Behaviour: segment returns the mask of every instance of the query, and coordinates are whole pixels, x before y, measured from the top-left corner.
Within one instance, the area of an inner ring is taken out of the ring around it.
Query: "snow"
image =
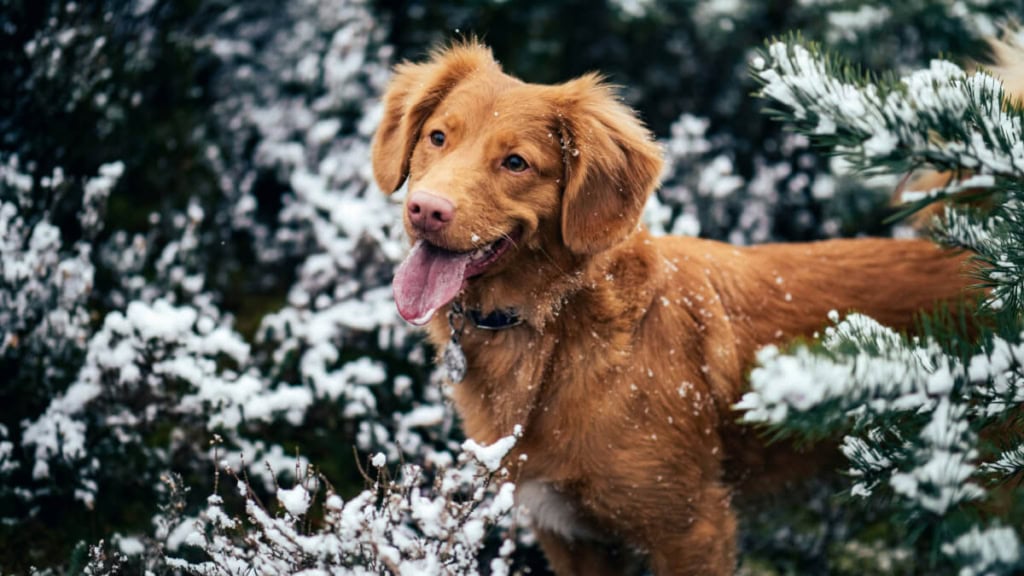
[[[932,419],[922,432],[921,437],[931,449],[927,455],[927,460],[906,473],[893,473],[890,482],[895,492],[917,500],[924,509],[943,515],[951,506],[969,500],[981,498],[985,493],[977,485],[967,482],[977,467],[972,462],[978,455],[972,450],[964,450],[964,439],[969,432],[967,423],[964,417],[966,411],[963,407],[955,406],[944,396],[932,414]]]
[[[911,150],[917,157],[937,165],[958,165],[973,169],[979,176],[1013,175],[1024,159],[1024,144],[1020,119],[1000,104],[1001,82],[984,71],[968,74],[951,62],[934,59],[927,69],[914,71],[900,79],[902,89],[881,93],[873,83],[863,86],[843,82],[829,75],[824,60],[800,45],[777,42],[768,47],[769,63],[754,70],[764,84],[762,95],[790,109],[796,119],[816,123],[820,134],[832,134],[840,131],[860,137],[859,155],[863,163],[887,158],[899,148]],[[884,17],[884,9],[862,8],[860,13],[850,15],[849,20],[859,19],[865,25]],[[967,138],[943,140],[934,135],[950,125],[967,126]],[[978,117],[977,123],[963,124],[962,119],[969,109]],[[999,142],[998,147],[990,146],[987,142]]]
[[[863,5],[854,11],[831,11],[827,14],[827,18],[829,27],[828,31],[829,43],[835,43],[841,40],[853,43],[863,31],[877,27],[888,21],[891,17],[890,10],[884,6],[878,7],[867,5]]]
[[[290,489],[285,489],[279,488],[277,492],[277,497],[278,501],[285,510],[294,517],[300,517],[305,515],[311,503],[311,498],[309,494],[302,485],[297,485]]]
[[[401,417],[401,427],[406,428],[429,427],[442,423],[445,415],[445,410],[443,406],[435,405],[418,406]]]
[[[83,187],[82,212],[79,217],[84,228],[91,232],[98,231],[102,224],[102,210],[112,190],[122,176],[125,167],[123,162],[117,161],[101,165],[98,170],[99,175],[87,181]],[[58,184],[63,176],[56,178]]]
[[[969,561],[959,572],[959,576],[978,576],[1000,572],[1015,566],[1020,561],[1021,547],[1020,539],[1013,529],[996,525],[982,530],[977,525],[958,537],[953,542],[942,545],[942,554],[953,557],[963,557]]]
[[[334,138],[342,127],[340,120],[333,118],[318,121],[310,130],[308,136],[309,142],[314,145],[322,145],[328,142]]]
[[[744,183],[743,179],[735,175],[732,160],[725,156],[716,156],[701,171],[698,183],[698,193],[713,198],[724,198],[736,192]]]
[[[997,182],[993,175],[975,174],[961,180],[955,179],[950,183],[943,187],[924,191],[912,190],[906,190],[901,193],[900,200],[905,203],[910,203],[919,201],[928,198],[951,195],[970,190],[977,190],[996,187]]]
[[[36,461],[33,471],[33,478],[42,479],[49,476],[48,461],[52,460],[85,458],[87,454],[85,449],[86,443],[85,433],[86,425],[82,422],[73,419],[65,413],[56,410],[49,411],[41,418],[24,429],[22,440],[24,445],[33,447]]]
[[[469,454],[489,471],[493,473],[497,471],[506,455],[509,453],[516,443],[517,439],[522,433],[522,429],[520,425],[516,425],[513,434],[502,438],[487,446],[480,445],[475,441],[471,439],[466,440],[462,445],[462,449]]]
[[[841,382],[847,374],[845,367],[839,366],[835,367],[821,366],[817,372],[811,372],[805,369],[805,357],[798,356],[794,357],[781,355],[779,350],[772,345],[758,351],[757,360],[761,367],[755,369],[751,376],[753,392],[746,393],[736,409],[749,410],[744,416],[745,420],[753,421],[764,416],[768,421],[779,422],[786,418],[790,408],[800,411],[805,411],[821,403],[829,389],[822,382]],[[762,412],[762,405],[775,407],[769,416],[768,412]],[[770,381],[771,385],[761,385]],[[828,377],[832,380],[821,380]]]
[[[667,233],[694,236],[701,234],[713,237],[728,229],[728,241],[735,244],[748,244],[773,240],[773,224],[778,206],[786,197],[801,198],[810,179],[804,171],[794,172],[792,161],[769,160],[760,156],[754,157],[755,171],[749,180],[740,174],[734,162],[735,150],[720,145],[721,139],[709,133],[710,120],[684,113],[671,127],[670,138],[662,142],[666,162],[661,190],[650,198],[644,212],[643,221],[656,235]],[[783,137],[781,147],[785,154],[799,159],[801,150],[809,146],[809,141],[801,135],[789,134]],[[798,218],[797,214],[787,213],[786,218]]]
[[[491,474],[467,457],[462,468],[455,467],[438,470],[441,481],[428,491],[420,469],[413,465],[404,465],[385,492],[370,488],[346,502],[328,489],[324,502],[324,525],[312,532],[306,530],[303,518],[311,504],[310,492],[299,483],[290,489],[277,489],[278,499],[287,515],[271,515],[252,498],[246,501],[246,514],[255,527],[248,535],[250,546],[243,549],[236,545],[237,520],[226,516],[220,497],[211,497],[198,522],[207,531],[175,536],[176,540],[190,540],[201,546],[216,566],[238,566],[241,570],[254,569],[270,573],[315,573],[374,574],[386,571],[404,574],[435,574],[443,566],[452,573],[478,574],[477,555],[485,544],[484,536],[491,532],[499,520],[508,516],[514,504],[514,485]],[[508,557],[516,547],[506,538],[496,563],[490,565],[507,573]],[[338,558],[359,557],[358,565],[339,568]],[[205,564],[174,560],[180,566],[200,571]],[[250,494],[244,483],[240,483],[240,493],[244,496]]]
[[[240,365],[244,364],[248,361],[250,346],[235,333],[225,326],[220,326],[212,330],[203,330],[200,324],[197,328],[202,336],[199,351],[208,356],[214,356],[218,354],[225,354],[231,358]]]
[[[116,538],[116,539],[119,550],[124,554],[131,556],[135,556],[143,554],[145,551],[145,545],[140,538],[132,536],[124,536]]]
[[[852,415],[867,410],[873,413],[913,413],[930,415],[930,420],[920,431],[916,450],[902,453],[898,462],[874,448],[882,439],[877,430],[869,431],[867,440],[849,435],[844,438],[842,450],[853,466],[849,472],[853,477],[888,475],[888,483],[894,492],[927,511],[940,515],[964,502],[981,498],[985,492],[971,480],[976,470],[977,453],[973,447],[976,438],[968,424],[968,408],[951,400],[956,384],[965,380],[968,372],[955,358],[945,355],[935,343],[917,340],[906,342],[895,332],[860,314],[851,314],[835,326],[828,328],[822,342],[828,354],[814,354],[803,346],[783,356],[774,346],[764,347],[757,355],[758,366],[750,373],[751,389],[735,407],[744,411],[743,420],[776,424],[823,407],[837,405]],[[866,497],[873,492],[875,485],[857,482],[852,493]],[[983,371],[976,367],[976,376]]]
[[[128,305],[126,316],[127,321],[139,334],[144,340],[171,340],[181,337],[186,331],[190,331],[198,316],[196,310],[188,307],[175,308],[167,300],[157,300],[152,307],[138,301],[133,302]]]
[[[195,518],[185,518],[172,529],[165,540],[165,545],[169,551],[176,551],[180,549],[182,545],[192,537],[192,535],[199,532]]]

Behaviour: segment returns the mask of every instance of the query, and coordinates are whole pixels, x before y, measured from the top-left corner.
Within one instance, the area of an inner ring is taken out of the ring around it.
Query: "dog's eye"
[[[434,146],[440,147],[444,145],[445,141],[445,135],[442,131],[435,130],[430,133],[429,138],[431,142]]]
[[[504,167],[513,172],[521,172],[529,168],[527,163],[521,156],[514,154],[509,156],[504,160],[503,165]]]

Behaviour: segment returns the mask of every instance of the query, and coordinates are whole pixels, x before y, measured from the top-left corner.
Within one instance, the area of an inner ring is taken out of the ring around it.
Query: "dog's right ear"
[[[457,84],[476,71],[488,67],[498,67],[490,50],[475,40],[471,40],[434,51],[427,62],[418,64],[405,62],[398,65],[383,100],[383,115],[372,145],[372,159],[374,176],[381,190],[389,195],[399,188],[408,176],[410,161],[425,121]]]

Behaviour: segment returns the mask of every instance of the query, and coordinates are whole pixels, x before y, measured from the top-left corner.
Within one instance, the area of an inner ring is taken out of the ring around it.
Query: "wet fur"
[[[435,52],[425,63],[400,65],[385,96],[383,120],[373,143],[373,168],[380,187],[390,194],[408,179],[410,190],[426,190],[449,199],[457,207],[453,224],[429,241],[460,252],[521,229],[519,244],[481,277],[470,280],[460,298],[464,305],[485,311],[515,306],[527,323],[503,332],[487,332],[468,327],[462,341],[469,361],[468,377],[452,391],[467,436],[488,444],[523,426],[524,435],[507,462],[548,513],[574,517],[548,517],[537,535],[557,574],[618,574],[633,571],[641,557],[656,574],[732,574],[735,564],[737,524],[731,501],[734,495],[776,491],[794,478],[814,473],[818,458],[783,447],[766,448],[756,431],[736,425],[732,407],[746,387],[746,376],[758,347],[812,334],[826,325],[829,310],[864,312],[893,327],[909,327],[916,312],[959,297],[969,281],[962,275],[966,257],[945,252],[926,241],[866,239],[740,247],[694,238],[654,238],[637,224],[643,205],[659,181],[662,154],[645,128],[597,76],[590,75],[558,85],[529,85],[503,73],[487,48],[471,42]],[[445,308],[428,324],[429,339],[441,349],[449,340]],[[513,150],[530,162],[530,171],[515,175],[500,165]],[[431,130],[444,130],[448,139],[441,149],[427,140]],[[418,237],[406,216],[407,231]]]

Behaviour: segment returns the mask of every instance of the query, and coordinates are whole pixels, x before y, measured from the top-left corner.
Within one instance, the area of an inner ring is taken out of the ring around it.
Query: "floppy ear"
[[[559,119],[565,168],[565,185],[562,202],[561,225],[564,243],[575,253],[592,254],[605,250],[624,239],[637,225],[646,200],[658,183],[662,169],[661,149],[631,109],[620,103],[611,87],[603,83],[598,75],[590,74],[557,87],[562,96]]]
[[[405,62],[398,65],[383,100],[383,116],[372,144],[372,159],[374,175],[381,190],[388,194],[397,190],[408,176],[410,159],[424,123],[434,110],[458,83],[477,70],[486,67],[498,67],[489,49],[473,40],[433,51],[428,62],[417,64]]]

